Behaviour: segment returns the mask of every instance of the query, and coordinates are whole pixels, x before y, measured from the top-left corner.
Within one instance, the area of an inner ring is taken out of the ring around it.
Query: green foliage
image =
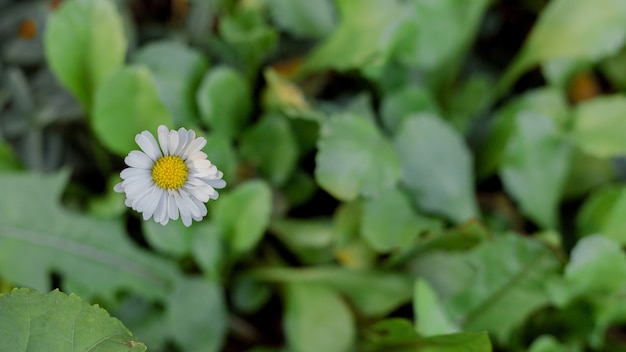
[[[402,181],[409,190],[414,200],[423,210],[443,214],[458,223],[477,216],[472,173],[473,163],[471,155],[458,133],[436,116],[428,114],[418,114],[406,120],[401,129],[395,137],[395,147],[402,161]]]
[[[148,70],[144,67],[126,67],[116,72],[97,90],[93,112],[93,128],[95,133],[105,146],[120,155],[126,155],[136,147],[135,139],[136,131],[147,130],[154,131],[159,124],[171,125],[172,118],[159,98],[152,78]]]
[[[110,1],[104,0],[89,1],[82,0],[66,2],[51,18],[46,33],[46,56],[51,67],[59,79],[88,110],[92,105],[95,92],[108,76],[122,66],[127,46],[123,31],[122,22],[114,6]]]
[[[0,200],[0,211],[4,214],[0,222],[0,275],[8,280],[42,290],[47,289],[50,285],[48,273],[52,270],[68,276],[81,287],[80,295],[84,297],[104,297],[112,300],[116,290],[122,289],[138,293],[151,298],[165,298],[168,286],[176,279],[176,270],[169,262],[151,253],[147,253],[133,245],[127,237],[119,220],[99,220],[73,213],[59,207],[58,198],[67,180],[67,173],[47,176],[36,174],[5,173],[0,176],[0,182],[7,195]]]
[[[348,201],[353,200],[359,195],[376,196],[394,186],[400,175],[400,161],[389,142],[380,132],[372,122],[358,115],[347,115],[345,116],[336,116],[322,126],[318,147],[315,174],[316,179],[320,186],[337,198]]]
[[[100,321],[87,336],[99,336],[114,329],[104,350],[205,351],[532,351],[623,351],[626,343],[619,331],[626,322],[626,216],[626,162],[626,102],[626,0],[491,1],[487,0],[226,0],[147,2],[107,0],[26,1],[0,0],[0,245],[0,292],[26,287],[0,297],[0,350],[23,351],[22,341],[45,344],[41,349],[65,351],[71,322]],[[174,219],[165,226],[141,219],[114,190],[126,155],[137,148],[134,137],[145,129],[153,133],[162,124],[174,129],[187,128],[208,140],[203,150],[228,183],[208,204],[205,218],[189,227]],[[133,331],[136,338],[101,309],[80,301],[75,294],[108,310]]]
[[[0,349],[8,351],[48,351],[53,352],[70,351],[133,352],[146,351],[146,346],[142,343],[135,340],[132,335],[119,320],[110,317],[106,311],[96,305],[92,306],[75,295],[67,295],[56,290],[46,294],[30,289],[16,289],[8,294],[0,295],[0,309],[2,313],[0,317]]]

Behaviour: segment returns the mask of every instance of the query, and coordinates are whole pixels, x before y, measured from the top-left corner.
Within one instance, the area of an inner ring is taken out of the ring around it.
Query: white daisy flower
[[[219,198],[216,189],[224,188],[226,183],[222,178],[223,174],[207,159],[207,155],[200,150],[207,144],[206,138],[196,136],[194,131],[182,128],[170,131],[165,125],[158,126],[158,143],[150,132],[144,131],[136,136],[135,141],[143,151],[132,150],[124,160],[129,167],[121,171],[122,181],[114,187],[114,191],[126,194],[125,205],[142,213],[144,221],[152,218],[164,226],[170,219],[177,220],[179,216],[186,227],[190,226],[193,220],[200,221],[207,214],[206,201]]]

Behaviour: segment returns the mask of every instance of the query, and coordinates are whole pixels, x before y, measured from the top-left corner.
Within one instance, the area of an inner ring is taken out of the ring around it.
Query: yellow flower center
[[[164,156],[158,159],[153,166],[151,174],[156,185],[163,189],[179,189],[184,185],[188,175],[188,169],[184,161],[180,157],[172,155]]]

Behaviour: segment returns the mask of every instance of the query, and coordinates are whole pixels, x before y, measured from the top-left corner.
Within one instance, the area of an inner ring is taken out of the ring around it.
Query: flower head
[[[170,219],[177,220],[179,215],[185,226],[190,226],[193,220],[199,221],[208,213],[205,204],[210,199],[218,199],[217,189],[225,188],[226,183],[222,178],[223,174],[207,159],[207,155],[201,150],[207,143],[205,138],[196,136],[194,131],[181,128],[177,131],[162,125],[158,127],[158,144],[151,132],[143,131],[134,138],[142,151],[132,150],[124,160],[129,167],[121,171],[122,181],[114,187],[114,191],[126,194],[126,205],[143,214],[144,221],[152,218],[164,226]]]

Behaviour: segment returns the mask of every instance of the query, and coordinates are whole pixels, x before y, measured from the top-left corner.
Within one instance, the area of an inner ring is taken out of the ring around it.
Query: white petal
[[[155,161],[162,156],[162,154],[156,141],[153,135],[147,131],[143,131],[143,132],[137,135],[135,139],[136,142],[140,147],[151,159]]]
[[[161,149],[162,150],[164,155],[170,155],[171,148],[169,147],[168,138],[169,132],[168,128],[164,125],[160,125],[157,130],[158,138]]]
[[[180,128],[177,132],[178,137],[179,141],[176,151],[174,154],[180,156],[182,152],[187,146],[187,145],[190,141],[188,137],[190,137],[189,136],[186,129],[182,128]]]
[[[222,179],[206,179],[205,177],[204,181],[212,187],[217,189],[221,189],[225,187],[226,186],[226,182]]]
[[[154,220],[164,225],[168,222],[169,218],[167,215],[167,207],[168,197],[167,192],[161,192],[157,206],[154,213]]]
[[[147,169],[151,169],[154,163],[154,161],[146,154],[136,150],[132,150],[124,160],[127,165],[131,167],[138,168]]]
[[[175,201],[178,208],[180,212],[180,216],[182,221],[184,225],[188,227],[191,225],[192,221],[190,211],[188,207],[184,201],[183,201],[181,196],[180,193],[174,196]]]
[[[171,155],[178,155],[176,154],[179,144],[179,135],[177,131],[173,130],[171,130],[168,135],[170,156]]]
[[[186,160],[192,153],[198,151],[203,148],[206,144],[207,142],[205,138],[201,137],[198,138],[193,140],[188,146],[182,153],[180,157]]]
[[[130,167],[132,168],[127,168],[121,171],[120,176],[125,180],[134,177],[140,177],[151,178],[151,171],[147,169],[145,169]]]
[[[168,195],[168,217],[174,220],[177,220],[179,216],[179,211],[178,209],[173,195],[169,194],[171,195]]]
[[[114,191],[118,193],[124,193],[124,191],[123,182],[119,182],[121,183],[117,183],[114,187]]]

